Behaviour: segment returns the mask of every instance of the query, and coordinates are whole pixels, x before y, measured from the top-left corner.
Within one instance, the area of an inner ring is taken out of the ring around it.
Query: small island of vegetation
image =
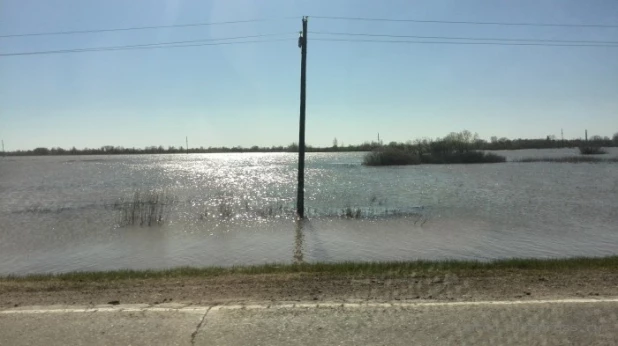
[[[603,147],[592,145],[586,145],[584,146],[580,146],[579,148],[580,154],[585,155],[592,155],[605,154],[608,152],[602,148]]]
[[[475,144],[478,140],[478,135],[465,130],[458,133],[453,132],[443,138],[435,140],[428,139],[418,140],[413,144],[400,145],[392,143],[384,147],[380,147],[365,155],[363,164],[369,166],[402,165],[435,164],[460,164],[483,163],[495,163],[506,162],[506,158],[496,154],[475,150]]]

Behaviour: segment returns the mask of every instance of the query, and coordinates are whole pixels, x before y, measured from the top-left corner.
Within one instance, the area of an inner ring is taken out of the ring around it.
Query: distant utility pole
[[[561,129],[561,135],[562,147],[564,147],[564,133],[562,127]]]
[[[188,140],[188,136],[186,136],[186,153],[189,154]]]
[[[585,133],[585,140],[587,143],[588,139],[588,133],[586,128]]]
[[[302,32],[298,41],[299,48],[301,48],[301,75],[300,98],[300,111],[299,134],[299,142],[298,147],[299,151],[298,172],[297,203],[297,218],[304,219],[304,177],[305,155],[305,120],[306,98],[306,72],[307,50],[307,25],[308,17],[304,16],[302,19]]]
[[[5,153],[4,142],[2,139],[2,150],[3,156],[7,155]]]

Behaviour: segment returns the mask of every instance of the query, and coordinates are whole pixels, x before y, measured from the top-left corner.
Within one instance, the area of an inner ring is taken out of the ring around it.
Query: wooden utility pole
[[[189,154],[188,140],[188,136],[186,136],[186,153]]]
[[[304,177],[305,155],[305,120],[306,98],[306,71],[307,49],[307,23],[308,17],[304,16],[302,19],[302,32],[298,42],[299,48],[301,48],[301,75],[300,98],[300,112],[299,135],[299,139],[298,148],[299,152],[298,171],[297,204],[297,218],[304,219]]]

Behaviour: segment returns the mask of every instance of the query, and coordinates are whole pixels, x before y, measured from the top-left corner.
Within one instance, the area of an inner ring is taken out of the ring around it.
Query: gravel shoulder
[[[5,309],[19,306],[58,305],[141,304],[183,303],[200,305],[311,301],[347,302],[384,301],[460,301],[548,299],[611,297],[618,297],[618,269],[610,268],[547,269],[437,270],[395,275],[384,274],[302,273],[227,274],[208,277],[192,276],[181,277],[127,278],[108,280],[68,280],[64,279],[28,280],[0,279],[0,308]]]

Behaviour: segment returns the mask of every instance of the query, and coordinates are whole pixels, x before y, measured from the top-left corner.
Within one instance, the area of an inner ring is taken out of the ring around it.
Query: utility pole
[[[587,143],[588,139],[588,132],[586,128],[585,133],[585,140]]]
[[[2,150],[3,156],[6,156],[4,145],[4,141],[2,139]]]
[[[189,154],[188,140],[188,136],[186,136],[186,153]]]
[[[561,129],[561,135],[562,147],[564,147],[564,133],[562,127]]]
[[[304,16],[302,19],[302,32],[298,42],[299,48],[301,48],[301,74],[300,97],[300,111],[299,134],[299,142],[298,147],[299,153],[298,170],[297,205],[297,217],[300,219],[304,219],[304,177],[305,155],[305,120],[306,98],[306,71],[307,49],[307,25],[308,17]]]

